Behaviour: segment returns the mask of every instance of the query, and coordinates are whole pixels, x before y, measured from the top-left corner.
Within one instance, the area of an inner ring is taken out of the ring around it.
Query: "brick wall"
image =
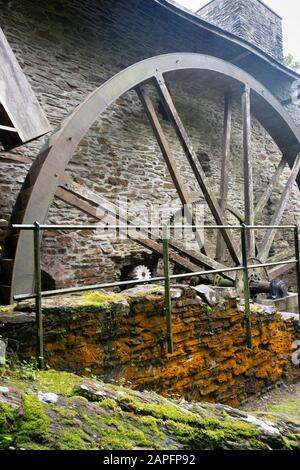
[[[276,59],[282,61],[283,55],[282,19],[273,11],[260,0],[214,0],[198,11],[198,15],[204,19],[242,38],[255,45]]]
[[[232,301],[216,307],[212,310],[202,303],[192,289],[180,287],[172,290],[173,303],[172,312],[173,316],[174,354],[168,354],[166,350],[166,328],[163,295],[158,287],[143,287],[125,291],[122,297],[116,299],[102,295],[99,302],[71,298],[44,300],[44,327],[45,361],[52,368],[84,374],[91,373],[102,376],[105,381],[117,381],[130,383],[137,388],[154,390],[167,395],[178,395],[195,400],[213,401],[237,405],[251,396],[260,394],[281,380],[289,381],[299,377],[299,367],[292,364],[293,342],[300,336],[297,332],[297,315],[296,321],[277,314],[267,314],[258,306],[253,306],[252,318],[253,330],[253,350],[248,349],[246,342],[246,328],[243,311]],[[0,313],[0,335],[8,340],[10,354],[17,353],[21,359],[28,360],[35,356],[35,332],[34,313]]]

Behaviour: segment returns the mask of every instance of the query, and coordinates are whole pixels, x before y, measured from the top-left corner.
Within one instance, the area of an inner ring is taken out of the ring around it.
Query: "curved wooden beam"
[[[19,220],[24,223],[33,223],[36,219],[41,223],[45,222],[51,204],[59,182],[70,160],[81,140],[96,120],[115,100],[128,91],[145,81],[172,71],[187,70],[208,70],[231,78],[242,84],[250,87],[252,91],[252,112],[269,133],[282,151],[291,166],[300,147],[300,130],[292,120],[278,101],[267,89],[250,75],[237,67],[220,59],[206,55],[189,53],[163,55],[151,58],[138,63],[120,72],[94,91],[62,124],[53,134],[32,166],[22,190],[28,190],[26,207],[17,215],[19,199],[18,200],[11,221]],[[11,295],[20,294],[31,291],[33,287],[33,249],[32,236],[30,232],[22,231],[18,238],[13,269]],[[270,120],[270,112],[273,116]]]

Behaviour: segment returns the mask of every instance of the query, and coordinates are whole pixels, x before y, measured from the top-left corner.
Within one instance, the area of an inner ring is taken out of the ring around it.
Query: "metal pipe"
[[[41,228],[39,223],[35,221],[34,228],[34,262],[35,284],[35,304],[37,340],[37,362],[39,369],[43,370],[44,366],[44,358],[43,335],[43,329],[42,306],[42,300],[41,267],[40,245],[41,237]]]
[[[132,224],[124,225],[111,225],[107,226],[103,225],[99,225],[93,224],[95,225],[41,225],[41,229],[45,230],[49,229],[50,230],[91,230],[95,229],[108,230],[131,230],[154,229],[163,229],[163,225],[130,225]],[[229,225],[224,226],[212,225],[208,226],[202,225],[172,225],[167,228],[174,229],[211,229],[215,230],[224,228],[225,229],[235,229],[239,230],[241,228],[239,226]],[[24,230],[33,230],[35,225],[27,224],[13,224],[12,227],[13,229]]]
[[[242,224],[241,236],[242,254],[243,271],[244,293],[245,316],[246,320],[246,334],[247,344],[250,349],[252,349],[252,324],[251,320],[250,297],[250,291],[248,273],[248,265],[247,242],[247,228],[245,224]]]
[[[136,230],[149,229],[161,229],[164,227],[161,225],[113,225],[108,226],[100,225],[57,225],[53,224],[49,225],[44,225],[40,225],[41,230],[53,229],[54,230],[91,230],[95,229],[108,230],[121,230],[132,229]],[[241,230],[241,226],[237,225],[172,225],[168,225],[168,229],[206,229],[204,230],[230,229]],[[264,229],[262,230],[273,229],[287,229],[294,230],[294,225],[278,226],[255,226],[245,225],[248,230],[257,230]],[[24,230],[34,230],[34,224],[13,224],[12,227],[13,229]]]
[[[299,325],[300,323],[300,257],[299,238],[299,232],[298,225],[294,225],[294,237],[295,249],[296,265],[296,269],[297,287],[298,303],[299,321]]]
[[[129,285],[140,285],[148,283],[152,283],[165,281],[165,277],[158,277],[147,280],[137,281],[133,280],[127,281],[123,281],[85,286],[82,286],[71,288],[60,289],[51,291],[52,290],[41,292],[42,297],[48,297],[67,294],[83,292],[100,289],[110,288]],[[203,276],[211,274],[221,274],[223,273],[240,271],[244,269],[242,265],[237,267],[228,268],[217,270],[211,270],[207,271],[193,272],[182,274],[174,275],[170,275],[171,280],[187,278],[197,276]],[[290,260],[285,262],[278,262],[253,265],[249,265],[247,269],[253,269],[257,268],[274,266],[291,264],[295,264],[297,260]],[[20,294],[14,296],[14,300],[18,301],[34,299],[37,295],[33,293],[27,294]]]
[[[173,335],[172,314],[172,306],[170,285],[170,281],[169,258],[169,252],[168,231],[168,227],[166,224],[163,228],[163,254],[164,276],[165,280],[164,284],[165,288],[165,311],[166,317],[167,335],[167,339],[168,353],[174,353]]]

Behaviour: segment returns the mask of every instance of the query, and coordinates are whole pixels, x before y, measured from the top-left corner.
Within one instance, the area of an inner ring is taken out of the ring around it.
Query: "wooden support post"
[[[164,273],[165,283],[164,281],[165,289],[165,312],[166,316],[167,338],[168,353],[174,353],[173,336],[172,313],[172,306],[170,284],[169,256],[168,231],[168,227],[166,224],[163,228],[163,233],[162,237],[163,241],[163,257]]]
[[[250,292],[248,270],[248,264],[247,241],[247,230],[245,224],[242,224],[241,233],[242,257],[242,262],[244,270],[243,273],[244,295],[244,308],[246,324],[246,338],[247,344],[250,349],[252,348],[252,322],[251,318],[250,297]]]
[[[92,216],[103,223],[102,220],[105,216],[105,223],[115,225],[117,219],[124,224],[129,224],[128,237],[136,241],[147,248],[159,254],[162,254],[162,248],[160,244],[154,240],[157,238],[150,230],[142,230],[138,231],[130,229],[131,222],[128,219],[128,212],[120,210],[117,206],[101,196],[101,195],[90,190],[85,187],[66,179],[56,192],[56,197],[68,204]],[[179,243],[170,238],[169,245],[172,250],[169,255],[171,260],[185,269],[192,272],[199,272],[199,266],[209,269],[225,269],[227,267],[200,252],[191,252],[183,248]],[[234,273],[225,273],[224,277],[234,280]],[[144,221],[135,219],[135,223],[142,225],[146,225]],[[180,254],[175,253],[173,249],[177,251]]]
[[[188,136],[181,120],[174,105],[173,101],[162,75],[159,75],[154,82],[166,110],[170,118],[181,144],[191,168],[209,207],[216,221],[217,225],[226,225],[221,209],[215,196],[209,187],[204,171],[193,150],[189,140]],[[240,255],[238,247],[232,239],[232,236],[227,229],[221,229],[221,232],[228,249],[233,260],[236,264],[240,264]]]
[[[173,155],[159,120],[150,96],[142,87],[138,87],[136,91],[150,122],[153,131],[167,166],[173,182],[182,204],[185,209],[185,214],[189,217],[188,223],[192,225],[196,224],[195,218],[189,209],[190,199],[184,183],[177,168],[176,162]],[[197,243],[201,251],[205,254],[204,241],[199,230],[195,229],[194,231]]]
[[[41,291],[42,293],[41,274],[40,244],[41,240],[40,225],[38,222],[35,222],[34,237],[34,257],[35,279],[35,306],[36,320],[37,342],[37,364],[39,369],[43,371],[44,365],[44,358],[43,335],[43,328],[42,305],[42,298]]]
[[[299,324],[300,326],[300,257],[299,238],[299,232],[298,225],[295,225],[294,232],[295,255],[296,263],[296,267],[295,265],[296,271],[297,288],[298,302]]]
[[[228,185],[229,171],[228,166],[230,155],[231,133],[232,111],[232,104],[230,95],[228,93],[225,95],[224,110],[224,126],[222,148],[222,166],[221,170],[220,193],[220,206],[223,213],[224,218],[226,221],[225,213],[227,205],[228,193]],[[217,237],[216,259],[222,261],[224,260],[226,246],[220,232],[218,232]]]
[[[286,164],[286,159],[282,158],[274,174],[271,179],[269,184],[262,195],[257,204],[255,208],[255,219],[257,219],[261,214],[269,200],[273,190],[277,184],[285,168]]]
[[[251,140],[251,118],[250,95],[250,89],[248,85],[245,86],[242,96],[243,131],[243,153],[244,175],[244,193],[245,215],[245,225],[254,225],[254,200],[252,158],[252,153],[250,148]],[[248,248],[248,253],[249,257],[255,257],[255,232],[251,230],[247,232]]]
[[[291,173],[281,197],[280,201],[272,218],[270,226],[278,226],[280,223],[285,209],[289,200],[290,193],[293,186],[299,173],[300,169],[300,154],[298,154],[296,159]],[[269,253],[271,247],[275,237],[277,229],[269,229],[266,233],[261,244],[261,248],[258,254],[258,258],[263,262],[267,260]]]

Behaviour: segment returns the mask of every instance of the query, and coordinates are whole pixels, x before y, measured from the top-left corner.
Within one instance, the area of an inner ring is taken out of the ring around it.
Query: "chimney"
[[[282,18],[270,8],[262,0],[212,0],[197,12],[198,16],[211,23],[218,26],[223,29],[230,32],[256,46],[280,62],[283,58]]]

